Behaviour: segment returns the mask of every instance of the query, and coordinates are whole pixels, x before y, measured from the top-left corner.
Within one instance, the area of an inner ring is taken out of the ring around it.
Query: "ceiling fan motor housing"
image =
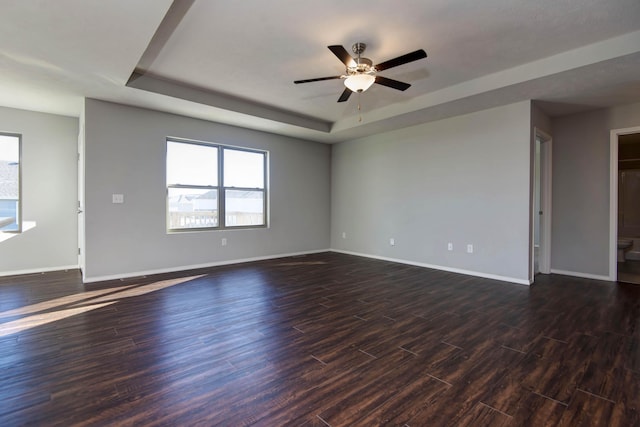
[[[366,43],[359,42],[352,45],[352,51],[358,56],[354,60],[354,65],[349,65],[346,70],[348,75],[363,74],[369,74],[373,75],[376,71],[373,66],[373,62],[368,58],[361,57],[361,54],[366,50]]]
[[[347,75],[362,74],[375,74],[376,71],[371,60],[367,58],[360,57],[355,59],[356,64],[352,66],[347,67]]]

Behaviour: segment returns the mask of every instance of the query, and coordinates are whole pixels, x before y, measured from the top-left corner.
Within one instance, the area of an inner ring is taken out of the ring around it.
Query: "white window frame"
[[[0,132],[0,135],[4,136],[17,138],[18,148],[18,189],[17,212],[16,219],[17,229],[13,230],[0,230],[0,233],[13,233],[15,234],[22,233],[22,201],[23,197],[22,192],[22,136],[21,134],[6,132]],[[3,226],[9,225],[8,223]]]
[[[267,189],[268,177],[268,152],[263,150],[186,139],[174,137],[167,137],[165,148],[171,143],[180,143],[198,145],[217,149],[218,171],[216,186],[208,186],[184,184],[177,184],[167,183],[166,174],[166,167],[168,159],[168,154],[166,151],[165,158],[166,212],[166,228],[168,233],[176,233],[221,230],[267,228],[268,224],[267,210],[268,202],[268,193]],[[175,228],[170,228],[169,193],[170,188],[187,188],[217,190],[218,212],[218,226],[213,226]],[[225,169],[224,154],[225,150],[241,151],[259,154],[263,156],[263,188],[257,188],[225,186],[224,182],[224,173]],[[225,199],[228,190],[262,192],[263,208],[263,224],[239,225],[231,224],[232,220],[227,219]]]

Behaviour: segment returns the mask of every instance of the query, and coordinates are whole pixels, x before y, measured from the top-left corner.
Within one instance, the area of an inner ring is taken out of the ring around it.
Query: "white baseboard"
[[[306,255],[325,252],[329,252],[329,248],[320,250],[309,251],[281,254],[230,260],[199,264],[179,266],[167,268],[141,271],[113,275],[97,276],[85,276],[83,271],[83,283],[92,283],[112,280],[116,280],[139,277],[157,274],[170,273],[197,269],[244,263],[248,262]]]
[[[83,283],[91,283],[110,280],[116,280],[156,274],[169,273],[188,270],[236,264],[248,262],[297,256],[326,252],[328,251],[405,264],[479,277],[526,285],[532,284],[527,280],[519,279],[511,277],[489,274],[467,270],[411,261],[356,252],[336,249],[324,249],[320,250],[307,251],[231,260],[200,264],[189,265],[112,275],[90,277],[83,277]],[[8,271],[0,271],[0,277],[19,275],[40,274],[50,272],[79,269],[79,265],[62,266]],[[550,273],[555,274],[611,282],[613,281],[609,276],[584,273],[555,269],[551,269]]]
[[[521,279],[505,276],[490,274],[479,272],[455,268],[405,260],[355,252],[336,249],[331,249],[332,252],[340,253],[387,261],[410,265],[444,271],[495,280],[529,286],[532,283],[526,279]]]
[[[551,269],[549,273],[561,275],[570,276],[581,278],[591,279],[605,281],[612,281],[609,276],[599,275],[584,273],[555,269]]]
[[[77,265],[70,265],[68,266],[61,266],[42,268],[29,269],[9,271],[0,271],[0,277],[8,276],[21,275],[40,274],[50,272],[71,270],[75,270],[80,267]]]

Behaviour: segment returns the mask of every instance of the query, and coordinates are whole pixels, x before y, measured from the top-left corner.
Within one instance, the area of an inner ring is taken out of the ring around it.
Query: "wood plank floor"
[[[640,426],[640,287],[551,275],[541,276],[529,287],[334,253],[327,253],[83,286],[77,272],[60,272],[0,279],[0,426],[142,425],[305,426]]]

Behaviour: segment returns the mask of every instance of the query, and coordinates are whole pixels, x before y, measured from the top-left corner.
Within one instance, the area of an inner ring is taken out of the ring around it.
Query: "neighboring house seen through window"
[[[266,226],[266,171],[267,153],[262,151],[198,142],[173,139],[167,139],[166,171],[167,185],[167,227],[169,231],[197,230],[223,228],[254,227]]]
[[[21,136],[16,134],[12,134],[0,133],[0,232],[21,232],[21,189],[20,180]]]

